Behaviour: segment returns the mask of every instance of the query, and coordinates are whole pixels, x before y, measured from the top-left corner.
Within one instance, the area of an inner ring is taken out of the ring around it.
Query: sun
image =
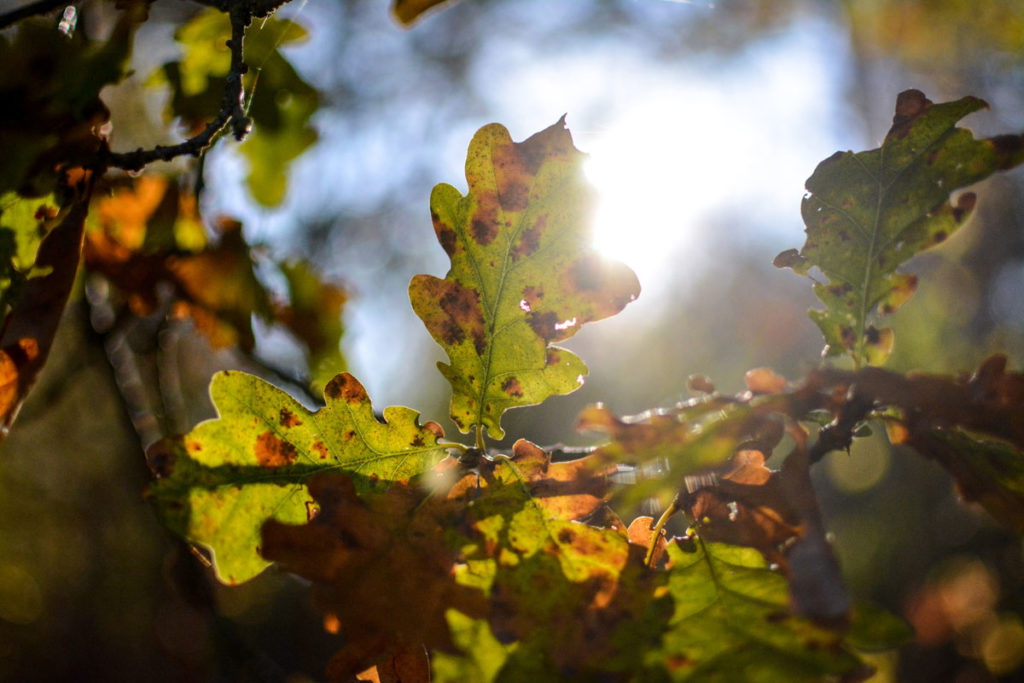
[[[589,158],[585,167],[586,176],[598,191],[598,201],[593,223],[593,245],[604,256],[624,262],[634,269],[645,286],[662,279],[699,250],[702,221],[728,200],[729,168],[723,158],[721,141],[744,127],[733,121],[728,111],[707,104],[716,98],[712,93],[686,96],[656,92],[625,110],[606,128],[592,138],[588,146]],[[726,147],[733,147],[737,142],[734,137]]]

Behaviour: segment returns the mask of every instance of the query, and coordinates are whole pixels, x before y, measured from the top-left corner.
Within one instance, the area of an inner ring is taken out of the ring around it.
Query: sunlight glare
[[[648,97],[625,110],[587,146],[590,156],[585,167],[587,176],[600,194],[593,226],[593,242],[596,249],[609,258],[625,262],[636,271],[644,286],[661,277],[669,269],[669,261],[700,248],[701,221],[728,200],[729,189],[736,176],[736,153],[753,143],[749,124],[744,125],[715,92],[709,90],[685,93],[653,92]]]

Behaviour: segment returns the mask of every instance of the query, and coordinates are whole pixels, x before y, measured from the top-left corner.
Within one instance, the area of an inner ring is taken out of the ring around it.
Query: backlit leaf
[[[863,667],[858,657],[844,645],[841,634],[792,615],[788,609],[789,593],[785,578],[769,569],[761,554],[752,549],[706,542],[698,538],[687,543],[687,550],[677,543],[670,544],[668,550],[670,565],[667,588],[674,607],[660,648],[647,653],[645,659],[651,666],[663,661],[672,681],[815,681],[852,672]]]
[[[41,241],[57,223],[59,204],[54,193],[38,198],[21,197],[16,192],[10,192],[0,197],[0,316],[6,317],[17,298],[24,283],[28,278],[44,274],[35,269],[36,258]]]
[[[269,563],[259,555],[259,529],[270,518],[293,524],[307,521],[312,508],[306,484],[315,473],[326,471],[351,474],[359,491],[370,490],[376,482],[405,481],[429,468],[445,451],[437,442],[442,433],[437,423],[418,424],[419,414],[405,407],[388,407],[378,422],[364,388],[349,374],[338,375],[324,390],[326,406],[314,414],[278,388],[242,372],[223,372],[215,376],[210,390],[219,418],[198,424],[188,435],[162,440],[149,448],[147,456],[158,479],[148,492],[168,526],[186,539],[211,549],[218,578],[232,584],[254,577]]]
[[[960,227],[976,203],[973,193],[961,193],[954,203],[949,201],[950,193],[1024,161],[1024,136],[1008,135],[976,140],[969,131],[955,126],[961,118],[988,105],[973,96],[935,105],[918,90],[908,90],[899,95],[892,127],[879,150],[838,153],[820,163],[806,185],[808,192],[801,207],[808,238],[799,253],[792,249],[779,255],[775,264],[805,274],[815,265],[828,277],[829,282],[814,284],[814,291],[827,308],[811,311],[811,317],[824,333],[829,355],[849,353],[858,364],[880,365],[889,355],[893,339],[891,329],[876,329],[869,321],[873,311],[885,315],[904,303],[916,286],[915,276],[895,273],[898,267],[919,252],[944,241]]]
[[[407,26],[415,22],[425,13],[450,1],[451,0],[393,0],[392,7],[392,13],[401,23]]]
[[[576,150],[563,120],[521,143],[514,143],[505,127],[493,123],[479,130],[470,144],[465,171],[470,191],[464,197],[452,185],[436,185],[431,197],[431,211],[437,238],[451,259],[451,269],[444,279],[418,274],[410,283],[411,304],[437,342],[446,350],[450,363],[438,365],[453,387],[451,416],[463,432],[482,425],[493,438],[502,438],[501,415],[509,408],[537,404],[552,395],[569,393],[579,387],[587,368],[576,355],[550,344],[572,337],[582,324],[615,314],[640,293],[634,273],[622,264],[605,261],[588,246],[588,227],[591,193],[581,174],[584,156]]]
[[[12,280],[2,292],[6,308],[0,344],[0,440],[6,435],[16,417],[21,405],[45,363],[67,300],[75,280],[79,258],[79,252],[88,203],[84,197],[76,197],[59,210],[51,213],[49,205],[43,202],[41,213],[33,215],[39,235],[46,235],[38,244],[31,277],[12,268]],[[10,220],[20,223],[16,229],[23,232],[28,226],[23,204],[19,201]],[[12,256],[12,265],[32,252],[32,245],[18,244]],[[4,216],[0,214],[0,222],[7,224]]]
[[[288,287],[282,296],[272,295],[257,277],[254,250],[245,242],[240,223],[222,218],[217,224],[218,239],[209,241],[199,215],[195,196],[161,175],[144,175],[128,185],[122,183],[94,203],[87,225],[84,253],[87,267],[105,276],[135,315],[149,315],[159,308],[161,298],[172,284],[172,315],[189,318],[216,348],[238,345],[247,352],[254,346],[253,316],[267,325],[282,325],[305,347],[311,385],[318,394],[332,377],[346,368],[339,344],[343,333],[342,312],[347,296],[340,286],[322,281],[312,269],[301,262],[261,263],[278,268]]]
[[[287,187],[287,175],[290,163],[316,141],[318,136],[310,122],[319,105],[320,94],[302,78],[280,52],[279,47],[305,40],[308,34],[301,26],[289,20],[271,18],[255,22],[246,30],[242,55],[249,68],[243,79],[244,92],[251,101],[248,111],[255,132],[242,143],[240,150],[249,162],[248,184],[254,198],[264,205],[275,206],[283,200]],[[230,69],[230,53],[226,44],[232,34],[229,16],[212,8],[198,14],[176,32],[175,36],[184,51],[180,60],[164,64],[148,81],[150,85],[168,85],[173,93],[166,112],[167,119],[180,118],[192,135],[197,132],[220,110],[226,78]]]

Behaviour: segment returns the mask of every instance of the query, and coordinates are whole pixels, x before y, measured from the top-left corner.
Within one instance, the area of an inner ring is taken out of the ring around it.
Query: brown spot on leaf
[[[531,175],[535,175],[545,160],[565,155],[575,149],[572,142],[571,136],[565,125],[564,115],[559,121],[544,130],[537,133],[521,143],[516,143],[515,147],[526,171]]]
[[[355,430],[348,430],[343,434],[343,438],[346,440],[351,440],[355,438],[356,434]]]
[[[450,258],[455,252],[457,239],[456,234],[451,227],[442,222],[438,214],[432,211],[431,216],[434,229],[439,242]]]
[[[477,291],[452,280],[445,280],[420,274],[414,278],[409,291],[414,299],[414,306],[432,336],[444,345],[456,346],[471,336],[477,349],[486,348],[483,314],[480,304],[480,297]],[[424,301],[418,304],[416,300]]]
[[[42,203],[37,209],[34,215],[35,220],[40,221],[49,220],[55,218],[58,212],[56,208]]]
[[[855,335],[853,329],[847,326],[841,326],[839,330],[840,337],[844,345],[848,348],[853,348],[856,341]]]
[[[280,424],[284,427],[292,427],[301,425],[302,421],[292,412],[286,408],[282,408],[280,411]]]
[[[556,335],[555,325],[559,322],[559,316],[553,311],[539,312],[535,312],[528,313],[527,320],[529,325],[537,335],[546,340],[553,339]]]
[[[257,438],[255,446],[255,453],[258,463],[264,467],[280,467],[292,464],[297,459],[298,455],[296,448],[290,443],[277,436],[270,431],[266,431]]]
[[[560,544],[569,544],[573,541],[575,536],[570,529],[562,529],[558,534],[557,538]]]
[[[559,351],[553,348],[548,348],[546,355],[546,366],[550,366],[557,365],[560,361],[560,356]]]
[[[522,293],[522,301],[526,303],[524,310],[530,311],[536,309],[539,305],[544,296],[544,292],[529,284],[528,286],[524,287]]]
[[[353,404],[364,403],[369,401],[368,395],[362,385],[351,375],[347,373],[341,373],[333,378],[325,388],[325,393],[329,398],[336,399],[343,398],[348,402]]]
[[[474,348],[478,356],[483,356],[486,351],[486,339],[483,330],[474,330],[473,333]]]
[[[543,215],[535,222],[533,226],[523,231],[512,253],[514,261],[515,260],[533,253],[539,248],[540,242],[540,237],[546,224],[547,219],[547,215]]]
[[[312,450],[317,454],[318,458],[322,460],[327,459],[329,453],[327,448],[323,442],[317,441],[312,444]]]
[[[1019,163],[1019,156],[1024,148],[1024,136],[1008,134],[1009,135],[998,135],[988,140],[993,147],[995,151],[1000,157],[1000,168],[1009,168]]]
[[[840,283],[838,284],[831,284],[827,286],[827,290],[831,294],[837,297],[842,297],[848,294],[852,291],[852,286],[848,283]]]
[[[898,95],[891,129],[885,139],[902,139],[911,131],[914,121],[927,111],[933,104],[920,90],[913,89],[902,92]]]
[[[512,397],[522,397],[523,391],[521,384],[516,377],[508,377],[502,382],[501,387],[502,391]]]
[[[499,230],[498,219],[498,198],[494,192],[485,192],[477,193],[476,200],[476,208],[474,212],[470,230],[471,236],[480,246],[487,246],[496,238]]]
[[[191,453],[196,453],[202,451],[202,444],[195,440],[188,440],[185,444],[187,450]]]
[[[415,434],[411,442],[411,446],[416,447],[421,447],[425,445],[425,443],[421,435]]]
[[[147,463],[151,471],[156,478],[162,478],[170,475],[174,465],[175,459],[175,450],[173,446],[173,440],[169,439],[163,439],[152,444],[146,451],[146,457]]]
[[[503,210],[511,212],[518,212],[523,210],[528,206],[529,190],[529,186],[523,182],[511,182],[503,187],[499,188],[499,201]]]
[[[957,199],[957,203],[952,212],[954,220],[958,223],[962,222],[966,215],[972,211],[976,203],[976,195],[972,192],[964,192]]]

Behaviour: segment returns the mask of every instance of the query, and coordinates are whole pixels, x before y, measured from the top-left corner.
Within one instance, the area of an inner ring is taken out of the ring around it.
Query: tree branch
[[[153,161],[169,161],[184,155],[198,156],[208,148],[230,122],[235,139],[242,141],[251,129],[251,122],[245,111],[244,100],[243,76],[248,69],[243,60],[243,50],[244,32],[254,15],[252,6],[269,3],[217,3],[230,5],[232,36],[227,45],[231,52],[231,63],[221,102],[221,109],[215,118],[207,124],[201,132],[179,144],[166,146],[158,145],[151,149],[140,149],[124,153],[107,152],[100,160],[102,165],[136,172]]]
[[[36,1],[0,15],[0,30],[1,30],[21,20],[29,17],[48,13],[69,4],[68,0],[36,0]]]

